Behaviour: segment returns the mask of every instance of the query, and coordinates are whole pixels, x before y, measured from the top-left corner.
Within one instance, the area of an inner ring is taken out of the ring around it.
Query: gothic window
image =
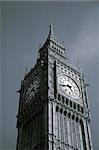
[[[81,107],[81,112],[83,115],[84,112],[83,107]]]
[[[72,144],[74,148],[76,144],[76,140],[75,135],[76,135],[75,130],[75,123],[76,122],[72,121]]]
[[[64,115],[66,116],[67,112],[68,111],[64,111]]]
[[[81,150],[81,143],[82,141],[81,142],[80,129],[81,128],[79,122],[76,122],[75,118],[74,120],[74,116],[73,114],[72,119],[69,119],[70,135],[71,142],[71,146],[75,149]],[[77,121],[78,121],[78,120],[76,117]]]
[[[78,111],[80,111],[80,105],[78,103]]]
[[[62,115],[63,110],[61,107],[60,112]]]
[[[72,107],[72,101],[70,101],[70,107]]]
[[[68,121],[66,117],[64,117],[64,140],[65,144],[68,144],[68,134],[67,121]]]
[[[66,98],[66,103],[68,106],[68,98]]]
[[[62,96],[62,101],[64,104],[64,96]]]
[[[68,113],[68,117],[70,118],[71,114],[72,113]]]
[[[58,99],[60,102],[61,98],[61,97],[59,93],[58,95]]]
[[[61,134],[60,132],[61,136],[60,138],[62,142],[63,140],[63,117],[61,113],[60,116],[60,130]]]
[[[59,139],[60,137],[60,115],[59,108],[60,107],[56,106],[56,120],[55,118],[56,122],[56,138]]]
[[[83,121],[81,119],[80,123],[81,129],[82,141],[84,149],[85,150],[87,150],[86,146],[85,133]]]
[[[59,119],[60,121],[59,115],[59,111],[57,114],[57,135],[59,140],[60,136],[60,126],[59,123],[60,125]]]
[[[75,102],[73,108],[76,109],[76,104]]]
[[[72,117],[73,121],[75,117],[73,114]]]
[[[73,138],[74,132],[74,123],[71,119],[71,144],[74,148],[74,136]]]
[[[58,112],[59,108],[60,107],[56,106],[56,112]]]
[[[72,129],[71,130],[71,137],[72,145],[74,148],[75,140],[74,142],[75,138],[75,135],[74,137],[75,133],[75,125],[73,119],[71,122]]]
[[[71,144],[72,146],[72,120],[69,119],[69,124],[70,134]]]
[[[78,123],[76,123],[76,134],[77,142],[77,146],[78,150],[81,150],[81,144],[80,133],[80,129],[79,131],[80,124]]]
[[[78,122],[79,118],[77,116],[76,118],[76,122]]]

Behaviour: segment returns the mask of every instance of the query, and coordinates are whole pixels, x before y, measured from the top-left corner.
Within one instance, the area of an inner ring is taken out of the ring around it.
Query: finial
[[[54,39],[54,34],[52,21],[50,21],[50,26],[49,24],[50,29],[49,36],[50,38]]]
[[[25,76],[28,72],[28,69],[29,68],[25,67]]]
[[[64,41],[62,41],[63,46],[64,45]]]
[[[40,57],[40,55],[41,43],[39,43],[38,55],[38,60]]]
[[[39,58],[40,60],[40,52],[38,51],[37,61]],[[41,49],[41,44],[40,47]]]
[[[39,48],[41,48],[41,43],[39,43]]]
[[[79,62],[77,62],[77,65],[78,71],[82,72]]]
[[[22,92],[21,91],[21,89],[16,92],[18,93]]]
[[[85,82],[85,87],[87,87],[91,85],[87,83],[86,84]]]

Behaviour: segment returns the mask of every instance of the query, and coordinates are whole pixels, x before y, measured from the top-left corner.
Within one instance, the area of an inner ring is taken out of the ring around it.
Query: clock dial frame
[[[73,98],[74,99],[79,99],[80,95],[80,90],[78,86],[75,81],[66,75],[61,74],[58,76],[58,80],[59,86],[65,94]]]
[[[28,101],[32,99],[33,96],[34,98],[34,96],[37,92],[40,85],[40,81],[39,77],[37,77],[31,81],[27,88],[25,92],[25,101]]]

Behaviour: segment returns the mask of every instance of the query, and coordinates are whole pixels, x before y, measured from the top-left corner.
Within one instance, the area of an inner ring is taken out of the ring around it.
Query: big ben
[[[87,93],[87,88],[86,90],[87,85],[85,81],[84,76],[79,70],[71,65],[67,61],[67,56],[65,47],[56,39],[53,29],[53,26],[51,22],[49,33],[45,43],[43,45],[39,50],[39,57],[37,58],[37,62],[33,68],[27,73],[21,83],[21,87],[18,92],[20,93],[19,106],[17,118],[17,127],[18,131],[17,144],[16,150],[93,150],[91,137],[90,126],[90,111],[88,98]]]

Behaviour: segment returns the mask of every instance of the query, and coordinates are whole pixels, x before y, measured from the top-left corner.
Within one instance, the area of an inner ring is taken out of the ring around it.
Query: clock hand
[[[60,85],[63,86],[67,86],[72,92],[71,86],[67,84],[68,85],[62,84]]]
[[[71,90],[71,86],[67,84],[67,88],[68,86]]]
[[[66,86],[68,85],[59,84],[62,86]]]

